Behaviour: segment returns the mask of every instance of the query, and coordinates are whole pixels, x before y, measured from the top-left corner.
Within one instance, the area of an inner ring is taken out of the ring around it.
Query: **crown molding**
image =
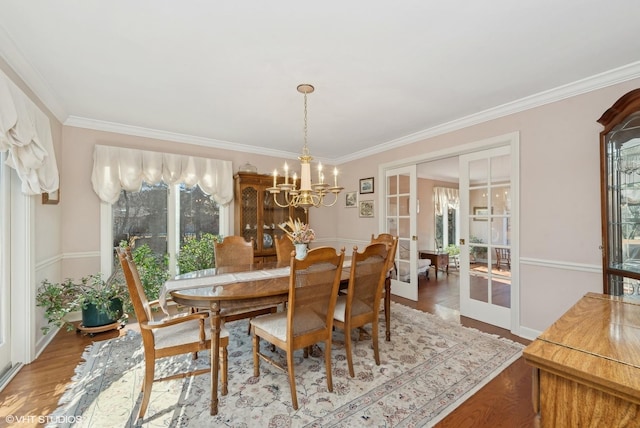
[[[39,99],[56,118],[59,122],[63,123],[67,117],[67,112],[60,102],[42,76],[20,52],[15,43],[2,26],[0,24],[0,56],[8,65]]]
[[[285,158],[296,159],[299,154],[278,150],[253,146],[209,138],[160,130],[93,119],[74,116],[69,116],[63,125],[68,126],[102,131],[169,141],[196,145],[213,148],[250,153],[281,158]]]
[[[316,158],[324,163],[338,165],[448,133],[481,123],[592,91],[640,77],[640,60],[633,63],[511,102],[414,133],[338,158]],[[0,26],[0,55],[63,125],[185,143],[208,147],[290,159],[296,159],[300,154],[290,152],[177,133],[74,116],[69,116],[50,89],[45,80],[22,55],[4,28]]]
[[[334,160],[337,165],[383,152],[395,148],[414,143],[502,117],[593,91],[640,77],[640,61],[630,64],[536,94],[461,118],[371,147]]]

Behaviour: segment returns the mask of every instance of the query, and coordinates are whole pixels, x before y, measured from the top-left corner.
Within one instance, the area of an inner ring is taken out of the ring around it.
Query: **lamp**
[[[334,185],[332,186],[324,182],[324,176],[321,163],[318,163],[318,182],[313,184],[311,180],[311,164],[312,158],[309,152],[307,141],[307,94],[314,92],[314,87],[309,84],[301,84],[297,86],[298,92],[304,94],[304,143],[302,154],[299,158],[301,165],[300,187],[297,189],[297,173],[294,173],[292,183],[289,182],[289,168],[286,162],[284,166],[285,176],[285,183],[277,184],[278,171],[274,169],[273,178],[273,186],[267,189],[273,196],[275,204],[282,208],[291,206],[303,208],[305,211],[310,207],[333,206],[337,202],[338,194],[344,189],[338,185],[337,177],[338,173],[337,168],[334,168]],[[332,203],[327,204],[324,199],[329,193],[333,193],[335,198]],[[285,204],[281,204],[277,199],[278,195],[283,194]]]

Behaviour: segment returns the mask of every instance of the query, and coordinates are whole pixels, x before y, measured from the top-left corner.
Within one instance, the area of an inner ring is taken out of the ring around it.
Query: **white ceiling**
[[[296,157],[303,144],[303,96],[295,90],[298,83],[312,83],[317,90],[309,96],[309,148],[314,157],[338,163],[488,119],[640,76],[640,1],[634,0],[512,0],[400,1],[366,0],[307,2],[296,1],[114,0],[0,0],[0,53],[63,123],[286,157]]]

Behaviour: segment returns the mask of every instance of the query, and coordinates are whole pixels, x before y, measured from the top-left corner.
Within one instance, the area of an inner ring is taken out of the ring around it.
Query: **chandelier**
[[[312,158],[309,152],[307,141],[307,94],[314,92],[314,87],[309,84],[301,84],[297,86],[298,92],[304,94],[304,145],[302,150],[302,154],[299,158],[301,165],[300,183],[298,187],[297,173],[294,173],[291,181],[289,175],[289,168],[286,161],[284,165],[284,183],[277,184],[278,172],[276,168],[273,173],[273,186],[267,189],[273,196],[275,204],[284,208],[289,206],[302,208],[306,211],[310,207],[333,206],[337,201],[338,195],[344,188],[339,186],[337,178],[338,172],[336,167],[333,172],[334,178],[334,182],[333,186],[325,182],[324,176],[321,163],[318,163],[318,168],[317,183],[312,183],[311,178],[311,164]],[[325,201],[325,196],[331,193],[334,195],[334,200],[328,204]],[[284,205],[278,200],[278,194],[283,194]]]

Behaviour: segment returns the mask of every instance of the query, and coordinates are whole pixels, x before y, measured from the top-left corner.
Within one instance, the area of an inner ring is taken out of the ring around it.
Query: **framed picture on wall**
[[[365,194],[374,193],[374,177],[370,177],[368,178],[360,179],[360,188],[359,193],[361,194]]]
[[[374,201],[372,200],[368,200],[364,201],[360,201],[359,206],[359,216],[362,217],[374,217]]]
[[[473,221],[487,221],[487,217],[489,216],[489,211],[487,207],[485,206],[481,207],[479,206],[475,206],[477,207],[473,207],[473,215],[479,217],[474,217]]]
[[[357,205],[357,193],[356,191],[346,192],[345,207],[350,208],[355,208]]]

